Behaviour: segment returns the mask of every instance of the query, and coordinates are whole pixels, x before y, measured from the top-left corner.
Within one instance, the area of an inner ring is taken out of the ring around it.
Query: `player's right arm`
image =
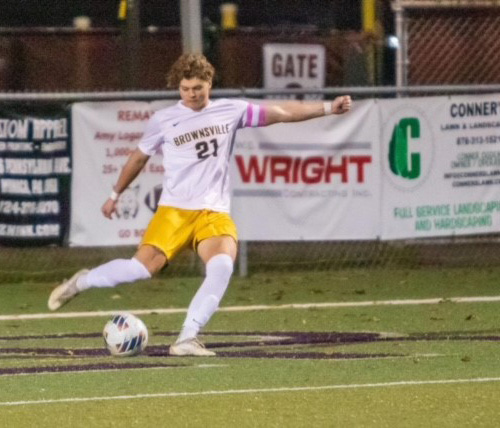
[[[130,155],[126,163],[123,167],[116,183],[113,187],[114,194],[118,195],[124,191],[137,176],[146,164],[150,157],[137,147]],[[102,207],[101,210],[104,216],[110,219],[112,215],[115,211],[118,198],[110,196],[106,201]]]

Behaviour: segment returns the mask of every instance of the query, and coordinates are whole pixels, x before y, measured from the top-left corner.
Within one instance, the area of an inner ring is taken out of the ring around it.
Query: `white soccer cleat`
[[[53,311],[58,309],[74,297],[79,293],[79,291],[76,286],[77,281],[79,277],[89,272],[89,269],[82,269],[74,274],[71,278],[55,288],[52,292],[49,298],[48,303],[48,308]]]
[[[169,354],[173,356],[214,356],[217,354],[215,352],[207,350],[203,344],[196,338],[190,338],[177,343],[171,345],[169,350]]]

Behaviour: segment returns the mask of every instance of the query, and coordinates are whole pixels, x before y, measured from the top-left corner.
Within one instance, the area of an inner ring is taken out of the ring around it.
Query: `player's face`
[[[179,86],[180,96],[184,105],[196,111],[203,109],[207,105],[209,101],[209,97],[211,86],[211,82],[206,81],[196,78],[190,79],[182,79]]]

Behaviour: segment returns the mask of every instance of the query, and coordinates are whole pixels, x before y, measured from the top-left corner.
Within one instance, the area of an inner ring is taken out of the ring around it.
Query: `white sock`
[[[151,278],[151,275],[144,265],[134,257],[130,259],[117,259],[99,266],[91,270],[86,274],[78,278],[76,286],[81,291],[94,287],[100,288],[107,287],[113,287],[119,284],[133,282],[142,279],[147,279]]]
[[[191,302],[189,306],[186,318],[181,332],[177,341],[182,341],[191,338],[196,337],[201,328],[207,324],[211,317],[216,311],[229,283],[233,270],[233,260],[228,254],[218,254],[210,259],[206,265],[206,275],[204,280]]]

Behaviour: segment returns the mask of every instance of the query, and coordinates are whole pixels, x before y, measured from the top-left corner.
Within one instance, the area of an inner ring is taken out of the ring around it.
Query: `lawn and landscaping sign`
[[[0,245],[31,246],[53,244],[64,244],[68,231],[70,207],[69,199],[71,176],[71,140],[69,130],[69,114],[65,108],[48,106],[29,107],[21,104],[2,106],[0,110]]]
[[[500,96],[496,95],[482,96],[419,98],[392,100],[383,100],[378,103],[381,112],[383,185],[382,212],[382,239],[389,239],[477,234],[497,232],[500,228]]]

